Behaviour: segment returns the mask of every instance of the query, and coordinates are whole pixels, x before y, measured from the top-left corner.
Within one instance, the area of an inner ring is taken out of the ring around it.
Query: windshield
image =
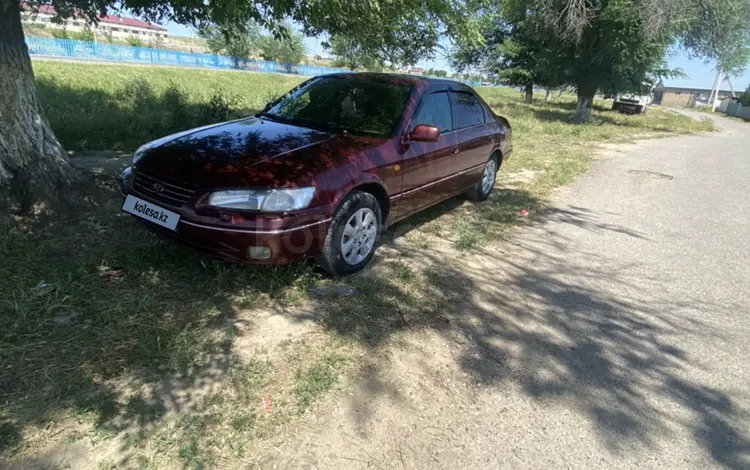
[[[407,101],[413,87],[409,85],[342,77],[322,77],[311,82],[308,86],[296,91],[267,111],[262,115],[289,123],[328,130],[349,132],[355,134],[370,135],[380,137],[391,137],[403,113]]]

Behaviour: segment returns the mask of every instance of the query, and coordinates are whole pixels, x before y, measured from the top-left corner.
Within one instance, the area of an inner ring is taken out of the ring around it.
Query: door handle
[[[450,153],[455,154],[459,153],[459,149],[457,148],[456,148]]]

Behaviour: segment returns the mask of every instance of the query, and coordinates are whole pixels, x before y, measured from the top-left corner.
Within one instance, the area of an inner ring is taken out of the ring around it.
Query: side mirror
[[[409,136],[409,140],[417,142],[434,142],[438,141],[440,135],[440,131],[437,127],[421,124],[416,126]]]

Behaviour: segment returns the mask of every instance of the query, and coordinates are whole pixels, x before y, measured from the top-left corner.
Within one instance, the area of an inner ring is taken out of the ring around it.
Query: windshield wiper
[[[260,113],[257,116],[265,117],[271,120],[279,122],[289,122],[289,119],[283,117],[269,112],[264,111]]]
[[[352,133],[352,131],[348,128],[341,126],[341,125],[334,122],[326,122],[325,125],[333,130],[339,132],[344,135],[347,135]]]

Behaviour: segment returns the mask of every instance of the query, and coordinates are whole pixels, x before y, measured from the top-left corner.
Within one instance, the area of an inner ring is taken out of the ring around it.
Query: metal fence
[[[230,57],[210,54],[193,53],[113,44],[65,39],[34,37],[27,37],[26,42],[31,56],[42,56],[142,64],[165,65],[227,69],[234,69],[272,73],[287,73],[311,76],[341,72],[351,72],[347,69],[302,65],[280,64],[272,61],[256,60],[248,60],[236,61]]]

